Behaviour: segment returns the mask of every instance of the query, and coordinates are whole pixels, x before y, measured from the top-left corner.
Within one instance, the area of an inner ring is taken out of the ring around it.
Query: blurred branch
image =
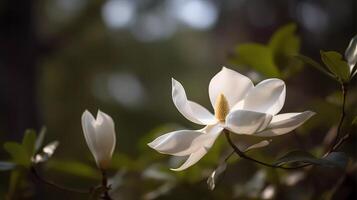
[[[30,170],[35,177],[40,181],[45,184],[52,187],[63,191],[76,193],[87,194],[91,193],[91,189],[87,190],[84,190],[74,189],[59,185],[55,183],[44,178],[39,174],[34,166],[31,166]]]

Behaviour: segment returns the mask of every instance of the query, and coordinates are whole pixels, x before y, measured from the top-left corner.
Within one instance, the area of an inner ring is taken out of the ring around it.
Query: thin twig
[[[82,190],[70,188],[63,186],[57,184],[44,178],[39,174],[34,166],[31,166],[30,171],[31,169],[32,174],[40,181],[45,184],[52,187],[63,191],[76,193],[87,194],[91,192],[90,190]]]
[[[332,152],[336,150],[349,138],[350,134],[350,133],[346,134],[345,136],[340,139],[339,140],[341,132],[343,123],[346,115],[346,109],[345,111],[346,104],[346,100],[348,91],[347,84],[343,83],[345,84],[341,84],[341,88],[343,97],[342,102],[341,113],[336,136],[328,151],[322,156],[323,158],[327,156]],[[228,142],[233,149],[236,154],[242,158],[245,159],[249,160],[267,167],[285,169],[298,169],[306,167],[312,165],[311,163],[307,163],[299,165],[300,166],[291,167],[287,167],[276,165],[271,164],[263,162],[248,156],[237,147],[231,139],[230,136],[230,132],[226,130],[224,130],[225,135]],[[231,155],[231,154],[225,159],[228,160]]]
[[[228,142],[233,149],[235,153],[239,155],[240,157],[244,159],[249,160],[262,165],[265,166],[273,168],[288,169],[297,169],[305,167],[309,165],[310,164],[304,164],[294,167],[287,167],[276,165],[271,164],[260,161],[248,156],[237,147],[231,139],[230,136],[230,132],[226,130],[224,130],[225,135]]]
[[[336,135],[330,148],[325,155],[325,156],[329,154],[333,151],[336,150],[349,136],[349,134],[348,134],[340,140],[339,140],[341,133],[343,123],[346,115],[346,111],[345,109],[346,105],[346,101],[348,90],[347,84],[343,84],[342,82],[341,86],[342,96],[342,104],[340,118],[338,126]],[[346,137],[347,135],[347,138]]]

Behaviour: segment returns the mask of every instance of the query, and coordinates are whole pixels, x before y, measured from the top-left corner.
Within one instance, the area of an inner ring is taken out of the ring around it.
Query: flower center
[[[215,116],[220,122],[224,122],[226,117],[229,112],[229,107],[228,102],[225,96],[221,93],[217,98],[215,104]]]

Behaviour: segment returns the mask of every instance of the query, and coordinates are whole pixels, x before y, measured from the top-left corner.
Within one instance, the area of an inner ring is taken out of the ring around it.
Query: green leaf
[[[16,166],[16,164],[12,162],[2,161],[0,161],[0,171],[6,171],[14,169]]]
[[[275,65],[272,51],[270,48],[260,44],[251,43],[249,44],[245,44],[239,45],[236,49],[236,53],[238,54],[237,61],[239,63],[244,64],[242,65],[247,65],[252,68],[266,76],[273,77],[279,77],[280,73],[278,67]]]
[[[78,176],[81,177],[93,179],[97,180],[100,179],[100,175],[98,171],[95,169],[83,163],[77,161],[61,160],[51,160],[47,163],[47,167],[48,167],[59,172],[65,173]]]
[[[321,54],[321,58],[324,63],[329,69],[329,70],[337,76],[343,82],[349,81],[350,71],[349,67],[346,61],[342,60],[342,55],[339,53],[334,51],[330,51],[326,52],[322,51],[319,53]]]
[[[43,144],[44,139],[47,131],[47,128],[46,127],[42,127],[38,136],[35,143],[35,152],[39,151],[41,147]]]
[[[331,152],[330,154],[323,158],[324,160],[329,161],[334,165],[342,169],[346,168],[347,165],[349,160],[346,154],[342,152]]]
[[[27,167],[31,164],[30,163],[31,158],[24,147],[24,146],[21,145],[15,142],[8,142],[4,144],[4,149],[11,155],[13,162],[19,165]]]
[[[324,67],[320,64],[312,59],[306,56],[302,55],[297,55],[294,57],[313,67],[320,71],[326,75],[334,79],[335,79],[335,76],[331,73]]]
[[[24,148],[27,152],[27,154],[31,157],[33,156],[35,149],[36,136],[36,132],[33,130],[31,129],[29,129],[25,131],[25,134],[22,141],[22,144]]]
[[[357,126],[357,116],[355,116],[352,122],[352,126]]]
[[[271,49],[274,55],[279,54],[289,55],[296,54],[299,52],[300,48],[300,38],[295,34],[296,30],[297,29],[296,24],[290,23],[278,29],[273,35],[270,40],[268,45]]]
[[[317,158],[309,153],[304,151],[296,150],[297,151],[292,151],[283,156],[274,163],[274,165],[279,166],[290,164],[307,164],[305,163],[311,164],[324,166],[329,167],[334,167],[343,168],[345,167],[348,160],[344,153],[338,152],[333,152],[331,153],[327,156],[323,158]]]

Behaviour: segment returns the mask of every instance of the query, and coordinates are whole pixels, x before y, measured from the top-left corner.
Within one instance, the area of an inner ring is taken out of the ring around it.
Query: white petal
[[[203,125],[208,125],[215,124],[216,120],[214,116],[206,109],[200,105],[194,102],[187,100],[187,97],[185,91],[183,87],[179,82],[174,79],[172,79],[172,98],[174,103],[176,107],[183,116],[189,120],[195,123]]]
[[[213,107],[215,107],[215,103],[217,98],[220,94],[223,94],[227,100],[230,107],[232,107],[239,101],[244,98],[249,90],[254,87],[254,86],[250,79],[243,75],[237,72],[227,68],[223,67],[221,71],[214,76],[211,80],[209,86],[209,96]]]
[[[286,92],[285,84],[282,80],[278,79],[268,79],[261,82],[253,89],[248,93],[244,100],[238,103],[233,109],[241,109],[254,111],[258,112],[267,113],[274,115],[278,113],[284,105]]]
[[[292,131],[293,130],[300,126],[307,120],[314,115],[315,115],[315,113],[310,111],[304,111],[306,112],[298,113],[287,113],[274,116],[271,122],[267,128],[267,129],[259,133],[255,134],[255,136],[270,137],[282,135]]]
[[[346,49],[345,53],[345,57],[350,67],[351,72],[355,66],[357,62],[357,35],[351,39],[351,40],[347,48]]]
[[[95,120],[91,113],[89,111],[85,110],[83,113],[81,118],[82,126],[83,131],[86,142],[91,152],[95,159],[96,160],[97,160],[97,156],[96,137],[95,129],[94,129],[93,125],[92,125]]]
[[[209,150],[204,147],[201,148],[196,151],[197,152],[192,153],[189,157],[180,167],[175,169],[171,169],[171,170],[176,171],[181,171],[186,169],[198,162],[208,151]]]
[[[227,129],[237,134],[252,134],[261,130],[263,130],[267,127],[270,122],[272,118],[272,115],[268,114],[245,110],[236,110],[230,113],[229,113],[226,119],[226,123]]]
[[[99,110],[97,114],[97,117],[95,122],[93,122],[93,125],[96,131],[96,147],[97,158],[102,168],[103,167],[107,167],[111,159],[112,155],[113,154],[116,142],[116,137],[115,132],[114,123],[111,117],[105,113]]]
[[[203,129],[199,130],[183,130],[171,132],[163,135],[157,138],[147,145],[159,152],[164,154],[168,154],[178,156],[186,156],[191,154],[195,152],[199,149],[203,147],[209,148],[211,147],[221,131],[224,129],[217,125],[213,126],[207,126]]]

